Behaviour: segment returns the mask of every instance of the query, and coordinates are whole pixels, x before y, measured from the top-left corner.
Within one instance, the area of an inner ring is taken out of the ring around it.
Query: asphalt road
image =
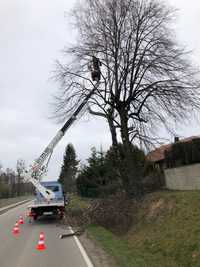
[[[19,235],[15,236],[12,233],[12,229],[15,223],[19,219],[19,215],[23,215],[24,219],[27,212],[27,204],[15,208],[1,215],[0,216],[0,266],[3,267],[89,267],[76,242],[74,237],[59,239],[59,235],[65,232],[64,226],[54,219],[42,219],[32,223],[28,223],[28,218],[25,219],[24,224],[20,226],[20,231]],[[39,239],[39,235],[42,230],[45,235],[45,240],[46,250],[42,251],[39,251],[35,248]]]

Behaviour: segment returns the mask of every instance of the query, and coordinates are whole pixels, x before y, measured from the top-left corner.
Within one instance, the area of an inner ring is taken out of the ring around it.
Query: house
[[[171,148],[173,144],[174,143],[170,143],[168,144],[162,145],[154,150],[148,153],[147,155],[147,159],[152,162],[153,162],[159,166],[161,170],[164,170],[166,168],[165,161],[165,151],[169,151]],[[193,136],[182,139],[180,139],[177,137],[176,136],[174,141],[175,143],[180,142],[184,143],[192,141],[194,139],[199,139],[200,137],[200,136]]]

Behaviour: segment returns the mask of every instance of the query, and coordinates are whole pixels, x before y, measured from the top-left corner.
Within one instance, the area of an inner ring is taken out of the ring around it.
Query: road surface
[[[3,267],[89,267],[86,261],[73,237],[63,239],[59,239],[59,235],[65,232],[63,225],[54,219],[47,220],[46,218],[29,224],[27,217],[23,225],[20,226],[20,231],[19,235],[15,236],[12,233],[12,229],[14,225],[19,218],[20,214],[24,216],[27,212],[28,203],[23,205],[10,210],[0,216],[0,266]],[[35,248],[39,239],[39,235],[42,230],[45,235],[45,240],[46,250],[42,251],[37,251]]]

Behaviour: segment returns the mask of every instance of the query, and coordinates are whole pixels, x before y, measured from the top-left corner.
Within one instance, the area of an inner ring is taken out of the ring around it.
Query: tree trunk
[[[106,119],[108,123],[111,135],[112,140],[112,144],[113,146],[117,146],[118,144],[116,130],[114,123],[114,110],[112,109],[109,110],[107,115],[103,114],[105,113],[93,111],[89,106],[88,109],[90,113],[91,114],[95,116],[97,116],[101,117],[106,118]]]
[[[133,197],[137,197],[141,196],[142,192],[141,179],[140,175],[140,171],[137,168],[135,163],[134,165],[134,161],[133,146],[129,139],[128,122],[128,115],[126,114],[126,110],[120,110],[119,115],[120,115],[121,129],[121,138],[123,143],[124,151],[124,157],[125,157],[124,161],[124,165],[122,169],[121,178],[122,176],[123,184],[124,188],[128,194],[129,195]]]

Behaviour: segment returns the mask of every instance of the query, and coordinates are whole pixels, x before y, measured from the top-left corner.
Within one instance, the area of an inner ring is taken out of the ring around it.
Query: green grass
[[[67,205],[67,209],[84,209],[88,207],[90,201],[89,199],[85,199],[78,196],[74,194],[70,194],[72,195],[69,195],[70,201],[69,200],[69,205]]]
[[[70,194],[72,195],[69,195],[70,199],[69,203],[66,207],[66,214],[70,216],[70,217],[74,217],[77,218],[81,217],[81,216],[84,211],[84,210],[88,208],[90,204],[90,200],[89,199],[85,199],[81,198],[78,196],[74,194]]]
[[[111,232],[102,227],[93,225],[88,227],[87,230],[89,233],[105,250],[107,252],[115,259],[117,264],[122,267],[142,266],[146,266],[142,256],[139,251],[133,251],[130,247],[127,241],[124,240],[111,233]]]
[[[135,220],[132,228],[126,236],[118,237],[109,231],[99,226],[90,226],[88,229],[89,234],[98,241],[100,245],[104,247],[106,251],[115,258],[119,266],[124,267],[200,267],[200,192],[160,192],[148,195],[139,208],[137,213],[135,215]]]

